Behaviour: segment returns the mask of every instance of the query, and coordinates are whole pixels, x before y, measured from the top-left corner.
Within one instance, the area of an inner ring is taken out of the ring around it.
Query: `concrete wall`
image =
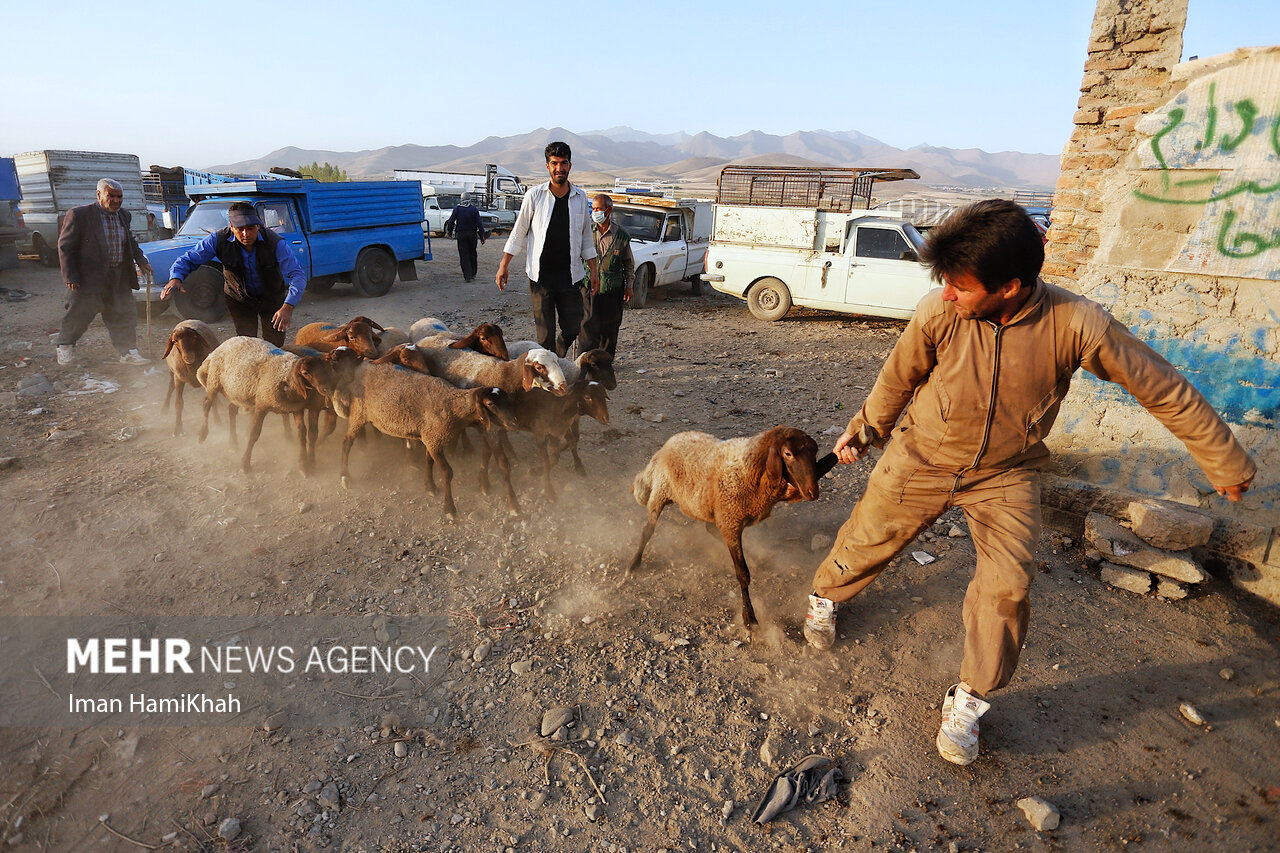
[[[1102,302],[1140,337],[1181,370],[1221,412],[1260,465],[1254,488],[1239,505],[1218,498],[1183,446],[1119,387],[1079,373],[1052,441],[1059,474],[1096,485],[1190,504],[1259,528],[1275,528],[1280,521],[1280,47],[1250,49],[1179,64],[1187,0],[1100,0],[1091,32],[1074,132],[1063,153],[1044,277]],[[1273,535],[1260,592],[1280,604],[1280,545]]]
[[[1220,500],[1179,443],[1121,389],[1081,373],[1064,410],[1054,447],[1063,473],[1091,482],[1201,506],[1248,521],[1274,526],[1280,518],[1280,48],[1258,48],[1178,65],[1186,0],[1100,1],[1092,30],[1075,130],[1063,156],[1044,277],[1097,299],[1191,379],[1226,418],[1261,465],[1254,490],[1241,506]]]

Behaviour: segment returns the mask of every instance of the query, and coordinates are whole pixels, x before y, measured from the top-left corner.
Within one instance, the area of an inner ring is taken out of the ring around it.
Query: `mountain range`
[[[902,150],[855,131],[802,131],[781,136],[752,131],[733,137],[719,137],[707,132],[651,134],[625,126],[577,133],[556,126],[507,137],[490,136],[470,146],[425,146],[410,144],[351,152],[285,147],[255,159],[206,167],[212,172],[251,173],[277,166],[293,167],[323,161],[344,169],[353,179],[389,177],[394,169],[423,169],[464,172],[482,172],[486,163],[498,163],[533,182],[545,179],[543,148],[549,141],[563,140],[573,148],[574,181],[587,185],[611,184],[615,178],[668,180],[688,188],[714,186],[721,167],[730,164],[817,166],[862,166],[910,168],[919,172],[923,184],[933,187],[1045,190],[1053,188],[1059,173],[1059,157],[1051,155],[959,149],[922,145]]]

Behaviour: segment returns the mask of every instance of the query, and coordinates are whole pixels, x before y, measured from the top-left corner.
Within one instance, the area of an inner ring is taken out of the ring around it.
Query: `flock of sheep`
[[[341,480],[349,482],[349,451],[369,426],[383,435],[404,440],[409,455],[417,442],[425,449],[425,481],[428,492],[435,492],[434,468],[440,467],[446,516],[456,516],[447,450],[458,444],[467,447],[467,428],[477,429],[481,453],[479,482],[482,493],[489,493],[489,460],[497,461],[510,511],[520,511],[510,477],[511,431],[532,433],[542,461],[544,491],[552,498],[551,471],[563,449],[570,449],[576,471],[584,472],[577,448],[582,415],[608,424],[607,391],[617,388],[612,356],[606,350],[591,350],[570,361],[527,340],[508,344],[498,326],[485,322],[463,336],[432,317],[418,320],[405,332],[360,316],[342,325],[315,323],[299,328],[293,344],[281,348],[259,338],[233,337],[220,343],[210,326],[197,320],[183,320],[170,333],[163,356],[171,374],[165,408],[176,391],[174,435],[182,434],[183,391],[187,385],[205,391],[199,441],[207,438],[209,414],[220,395],[226,399],[231,441],[236,444],[236,414],[241,410],[252,414],[252,426],[241,464],[246,472],[266,417],[275,412],[292,418],[299,444],[299,465],[306,474],[315,468],[315,442],[335,429],[339,417],[346,419],[341,458]],[[683,432],[671,437],[635,478],[632,493],[649,514],[627,577],[637,568],[662,509],[674,502],[689,516],[717,529],[728,547],[741,589],[743,622],[750,628],[756,621],[748,591],[749,571],[742,554],[742,529],[767,518],[777,501],[817,500],[819,471],[814,439],[798,429],[778,426],[753,436],[722,441],[705,433]]]

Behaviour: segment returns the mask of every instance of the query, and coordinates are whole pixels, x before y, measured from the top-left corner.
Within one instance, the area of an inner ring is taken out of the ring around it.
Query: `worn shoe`
[[[75,362],[73,346],[69,345],[58,345],[56,348],[56,357],[58,365],[73,365]]]
[[[136,348],[130,350],[126,353],[121,355],[119,358],[120,363],[138,365],[150,363],[151,360],[141,355]]]
[[[803,628],[805,638],[809,645],[820,650],[829,650],[835,643],[835,602],[812,593],[809,597],[809,606]]]
[[[945,760],[960,765],[969,765],[977,758],[979,751],[979,719],[990,707],[990,703],[971,695],[958,684],[949,688],[944,699],[942,711],[942,723],[936,742],[939,753]]]

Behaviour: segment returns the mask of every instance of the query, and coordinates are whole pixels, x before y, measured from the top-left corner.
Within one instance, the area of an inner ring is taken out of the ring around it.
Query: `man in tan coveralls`
[[[969,765],[978,755],[978,719],[990,706],[984,697],[1010,682],[1025,637],[1029,613],[1028,593],[1041,524],[1039,470],[1049,455],[1043,443],[1078,367],[1124,387],[1184,444],[1222,496],[1239,501],[1257,471],[1253,461],[1202,395],[1168,363],[1095,302],[1038,279],[1044,256],[1040,234],[1023,209],[1009,200],[973,203],[931,231],[921,256],[942,286],[922,299],[863,406],[834,445],[841,464],[852,463],[867,450],[867,439],[880,446],[893,437],[872,473],[865,491],[816,574],[804,631],[811,646],[829,649],[835,640],[835,605],[860,593],[926,527],[954,505],[965,511],[976,552],[976,567],[963,603],[965,642],[959,682],[947,691],[937,746],[943,759]]]

